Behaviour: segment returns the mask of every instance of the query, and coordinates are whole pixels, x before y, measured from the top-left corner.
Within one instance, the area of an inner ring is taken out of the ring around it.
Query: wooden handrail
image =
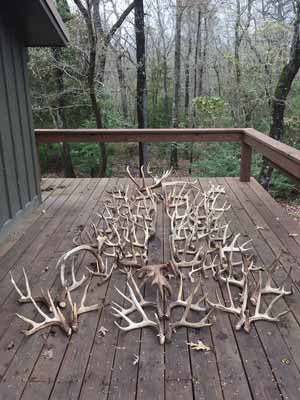
[[[35,130],[36,138],[38,144],[56,142],[105,142],[109,143],[124,142],[141,142],[145,143],[158,142],[177,142],[226,141],[230,142],[235,141],[240,141],[243,130],[235,128],[231,129],[215,128],[210,129],[39,129]]]
[[[243,142],[263,155],[273,166],[281,171],[288,176],[293,179],[300,180],[300,151],[290,146],[276,140],[254,129],[249,128],[244,130]]]
[[[240,181],[247,182],[250,180],[251,170],[252,149],[257,150],[277,168],[290,177],[299,180],[300,178],[300,151],[275,140],[264,134],[250,128],[245,129],[241,128],[218,128],[196,129],[35,129],[36,145],[38,146],[45,143],[71,142],[105,142],[109,143],[126,142],[141,142],[145,143],[158,142],[240,142],[241,144]]]

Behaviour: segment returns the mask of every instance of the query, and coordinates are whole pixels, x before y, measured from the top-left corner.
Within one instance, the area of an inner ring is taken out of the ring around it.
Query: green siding
[[[0,236],[17,216],[38,202],[40,198],[36,154],[30,102],[26,63],[25,47],[12,28],[7,29],[0,17],[0,170]]]

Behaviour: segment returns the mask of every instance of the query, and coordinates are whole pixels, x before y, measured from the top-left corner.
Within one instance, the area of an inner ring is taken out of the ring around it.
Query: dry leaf
[[[198,340],[198,342],[196,343],[187,343],[187,344],[192,350],[201,351],[211,351],[211,348],[203,343],[202,341]]]
[[[168,271],[170,267],[170,264],[159,264],[157,265],[147,265],[143,267],[139,270],[139,277],[144,279],[143,280],[143,284],[144,283],[149,280],[150,280],[152,286],[157,286],[160,292],[162,297],[163,297],[164,290],[166,290],[170,296],[172,293],[172,289],[166,275],[166,271]]]
[[[259,230],[265,230],[265,227],[261,226],[256,226],[256,229]]]
[[[104,337],[108,331],[108,329],[107,329],[103,326],[101,326],[97,333],[98,336],[100,336]]]
[[[10,350],[14,348],[14,342],[12,341],[8,344],[7,349],[8,350]]]
[[[296,237],[299,235],[296,233],[289,233],[289,237]]]
[[[135,354],[134,353],[133,358],[134,358],[133,363],[134,366],[138,364],[139,362],[139,356]]]
[[[42,355],[45,359],[49,359],[49,360],[53,359],[53,349],[52,348],[45,350],[42,354]]]

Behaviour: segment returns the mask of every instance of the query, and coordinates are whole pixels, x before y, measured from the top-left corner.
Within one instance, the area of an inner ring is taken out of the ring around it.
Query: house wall
[[[29,209],[40,203],[39,173],[32,120],[32,115],[26,64],[27,54],[22,42],[22,38],[19,38],[12,24],[5,23],[0,15],[0,239],[13,227],[13,223]]]

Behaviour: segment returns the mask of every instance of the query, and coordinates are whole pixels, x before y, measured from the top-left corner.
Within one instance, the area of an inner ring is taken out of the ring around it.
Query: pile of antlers
[[[142,166],[140,180],[135,179],[127,167],[128,176],[135,186],[114,188],[108,192],[108,198],[104,200],[102,209],[91,224],[84,229],[80,229],[73,240],[74,247],[60,257],[56,266],[59,270],[61,288],[55,297],[49,291],[33,297],[25,270],[24,275],[26,292],[22,292],[11,276],[11,281],[18,294],[20,303],[31,303],[42,318],[42,322],[36,322],[18,314],[19,318],[30,324],[32,328],[24,332],[28,336],[49,325],[57,325],[68,335],[78,330],[78,315],[100,309],[99,304],[85,306],[91,279],[99,277],[101,284],[107,281],[116,268],[127,274],[127,285],[125,294],[116,288],[125,305],[114,302],[112,307],[114,316],[125,323],[115,322],[118,328],[126,332],[147,327],[154,329],[161,345],[172,338],[172,334],[180,327],[200,329],[211,325],[211,315],[217,310],[235,315],[237,319],[235,329],[249,332],[254,322],[261,320],[277,322],[289,311],[275,312],[275,306],[282,297],[293,293],[285,287],[290,271],[281,286],[274,285],[273,275],[279,264],[279,256],[267,270],[256,265],[249,246],[251,240],[241,243],[240,234],[232,235],[229,223],[225,223],[225,212],[231,208],[225,198],[225,191],[223,187],[211,185],[207,191],[200,190],[196,182],[173,181],[164,183],[172,171],[165,171],[160,177],[154,176],[148,168],[146,174]],[[158,202],[162,201],[169,220],[170,260],[165,264],[148,265],[149,241],[156,235]],[[216,291],[215,299],[206,293],[205,283],[206,279],[214,279],[223,296]],[[149,284],[156,290],[156,300],[148,301],[143,294],[144,286]],[[71,292],[81,287],[86,282],[79,307],[72,299]],[[87,265],[80,278],[76,277],[81,265]],[[175,308],[183,311],[173,313]]]
[[[157,203],[158,199],[152,190],[161,186],[161,182],[170,175],[171,171],[164,172],[160,178],[152,175],[148,167],[147,174],[152,177],[152,183],[147,187],[144,171],[142,167],[142,186],[134,179],[128,168],[129,178],[133,181],[136,187],[134,192],[129,195],[129,185],[125,188],[116,188],[108,192],[109,196],[104,202],[102,211],[96,215],[96,220],[85,229],[80,229],[73,240],[74,247],[63,254],[57,262],[56,267],[60,272],[60,280],[61,288],[53,298],[49,290],[44,294],[43,289],[40,296],[33,296],[27,275],[24,270],[25,288],[24,294],[11,275],[11,281],[19,296],[19,303],[31,303],[36,311],[42,318],[42,322],[36,322],[17,313],[17,316],[31,325],[32,329],[23,332],[28,336],[42,329],[52,325],[57,325],[68,335],[78,330],[78,316],[87,312],[99,310],[101,305],[86,306],[85,304],[92,277],[100,277],[100,285],[109,280],[115,268],[126,270],[133,268],[141,268],[148,263],[148,250],[149,240],[155,235],[157,220]],[[72,301],[71,292],[81,287],[87,281],[79,306]],[[75,277],[84,260],[87,269],[80,278]]]

